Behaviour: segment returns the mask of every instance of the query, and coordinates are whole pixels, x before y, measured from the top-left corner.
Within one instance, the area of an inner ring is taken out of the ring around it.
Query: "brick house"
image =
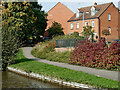
[[[47,26],[46,30],[53,24],[51,23],[55,21],[61,24],[64,29],[63,31],[65,35],[66,34],[69,32],[67,32],[68,30],[68,22],[67,22],[71,17],[72,16],[75,14],[68,8],[64,5],[62,3],[58,2],[54,7],[47,12],[48,17],[47,15],[48,22],[47,20]]]
[[[83,30],[83,26],[87,26],[88,25],[93,27],[91,28],[95,30],[95,36],[98,36],[98,38],[104,37],[108,40],[106,41],[112,41],[116,39],[118,39],[118,31],[120,31],[118,28],[119,27],[120,27],[119,25],[118,27],[118,18],[119,20],[118,16],[120,16],[118,8],[116,8],[114,4],[112,2],[110,3],[109,3],[97,5],[97,3],[93,3],[95,4],[92,6],[82,8],[78,9],[77,10],[75,14],[68,20],[68,34],[70,33],[77,32],[81,33]],[[108,29],[111,34],[112,35],[106,36],[102,35],[102,30],[105,30],[103,29]]]

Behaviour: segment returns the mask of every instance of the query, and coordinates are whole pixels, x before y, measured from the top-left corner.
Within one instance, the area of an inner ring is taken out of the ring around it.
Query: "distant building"
[[[70,33],[77,32],[81,33],[83,30],[83,26],[87,26],[88,25],[93,27],[91,28],[95,30],[95,36],[98,36],[98,38],[105,37],[108,41],[112,41],[116,39],[118,39],[118,31],[120,26],[118,24],[118,18],[120,21],[120,18],[117,17],[120,16],[118,8],[116,8],[114,4],[112,2],[110,3],[109,3],[97,5],[97,3],[93,3],[95,4],[92,6],[82,8],[78,9],[77,10],[75,14],[68,20],[68,27],[69,25],[68,32]],[[103,29],[108,29],[111,34],[112,35],[106,36],[102,35],[102,30],[105,30]]]
[[[86,25],[92,26],[92,29],[95,30],[94,35],[98,37],[99,40],[101,37],[105,37],[107,40],[108,41],[112,41],[118,39],[118,38],[120,35],[120,16],[119,9],[115,7],[115,5],[111,2],[112,3],[108,3],[97,5],[96,1],[93,6],[86,7],[80,8],[76,10],[76,13],[74,13],[64,5],[59,2],[59,3],[56,4],[52,9],[47,12],[48,16],[47,17],[48,20],[47,24],[47,28],[46,30],[53,24],[51,23],[55,21],[60,23],[64,29],[65,30],[63,30],[65,34],[72,34],[74,32],[79,32],[79,33],[83,32],[83,26],[88,26]],[[106,29],[108,29],[111,35],[108,36],[102,35],[102,31]],[[118,6],[120,6],[119,4]]]
[[[58,2],[54,7],[47,12],[48,16],[47,17],[48,21],[47,22],[47,26],[46,30],[53,24],[51,23],[55,21],[61,24],[64,29],[64,31],[63,29],[64,34],[70,33],[66,31],[68,31],[68,22],[67,22],[71,17],[71,15],[72,17],[74,13],[68,8],[64,5],[62,3]]]

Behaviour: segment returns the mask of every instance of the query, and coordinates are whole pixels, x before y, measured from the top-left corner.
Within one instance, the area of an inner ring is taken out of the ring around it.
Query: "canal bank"
[[[43,81],[41,81],[37,79],[30,78],[26,76],[21,75],[7,70],[8,71],[2,71],[2,88],[1,86],[2,90],[10,90],[8,89],[12,90],[21,89],[19,90],[23,89],[26,90],[26,89],[23,88],[27,88],[27,90],[28,90],[30,87],[30,90],[32,89],[33,90],[35,87],[35,89],[39,88],[37,89],[42,88],[53,88],[58,89],[59,88],[64,89],[65,88],[66,90],[67,87],[57,85],[57,84],[48,83]]]
[[[61,80],[64,82],[61,84],[66,84],[67,81],[67,83],[70,82],[75,82],[76,84],[80,83],[78,84],[83,85],[92,86],[98,88],[118,88],[118,82],[113,80],[100,77],[90,74],[79,71],[77,71],[61,67],[60,67],[53,65],[48,64],[41,62],[36,61],[34,60],[28,59],[24,57],[23,52],[21,49],[18,53],[16,58],[15,59],[15,63],[8,66],[11,67],[14,69],[20,70],[25,72],[23,73],[27,73],[29,74],[33,72],[34,73],[38,75],[38,74],[42,76],[44,76],[55,79],[55,81],[59,80]],[[56,79],[57,77],[57,80]]]
[[[93,87],[89,85],[90,86],[87,85],[74,82],[67,82],[63,80],[57,79],[59,78],[50,77],[43,75],[42,75],[35,73],[31,72],[30,74],[30,72],[26,72],[19,69],[11,68],[13,67],[8,67],[8,70],[13,72],[16,73],[26,76],[40,80],[45,81],[43,82],[48,82],[57,84],[71,88],[69,87],[73,88],[77,88],[86,89],[92,89],[96,87]]]

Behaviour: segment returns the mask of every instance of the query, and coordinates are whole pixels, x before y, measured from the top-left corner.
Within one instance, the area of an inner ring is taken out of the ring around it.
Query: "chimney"
[[[96,1],[94,4],[95,5],[97,5]]]

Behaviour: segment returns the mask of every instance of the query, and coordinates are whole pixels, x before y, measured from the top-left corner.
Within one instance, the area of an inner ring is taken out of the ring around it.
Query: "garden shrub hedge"
[[[120,43],[119,45],[117,41],[116,41],[111,44],[109,48],[108,47],[105,43],[105,40],[100,40],[99,42],[95,43],[93,43],[89,41],[85,40],[86,41],[79,41],[77,45],[76,45],[74,50],[71,55],[70,59],[70,63],[73,64],[77,64],[83,66],[91,67],[94,68],[94,67],[99,68],[113,70],[118,70],[120,65],[119,54],[120,56],[118,48],[120,45]]]

